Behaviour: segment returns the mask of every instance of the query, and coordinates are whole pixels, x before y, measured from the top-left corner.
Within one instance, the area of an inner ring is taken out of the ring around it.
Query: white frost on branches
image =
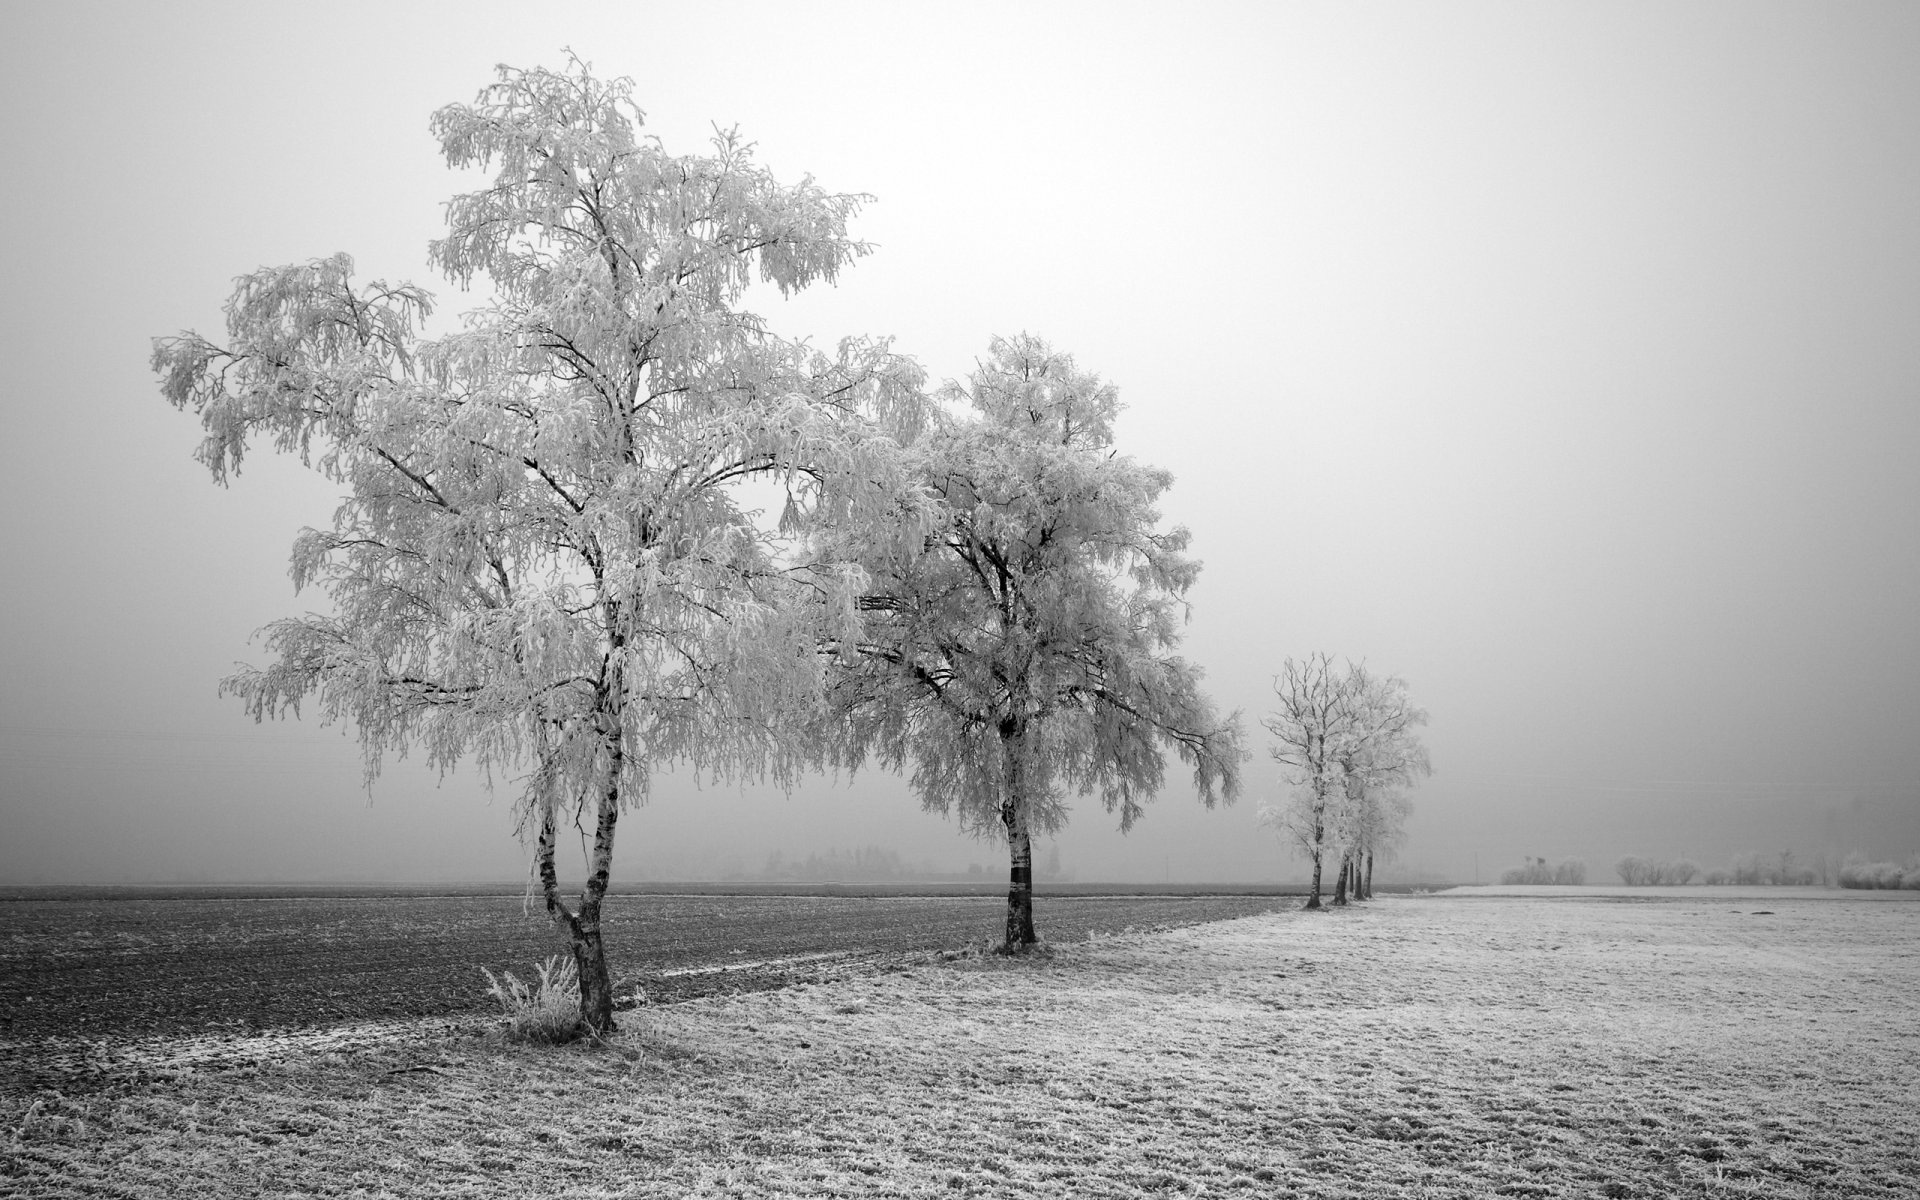
[[[1173,653],[1187,612],[1184,595],[1199,573],[1185,528],[1158,529],[1157,500],[1172,476],[1112,451],[1118,392],[1037,338],[998,339],[966,385],[949,384],[941,396],[952,409],[907,449],[911,471],[937,507],[931,530],[908,523],[889,536],[875,526],[850,527],[858,543],[831,552],[858,558],[870,578],[863,638],[844,648],[845,673],[836,686],[848,760],[911,768],[911,786],[929,809],[956,814],[966,828],[1007,838],[1013,858],[1012,911],[1030,886],[1030,834],[1055,830],[1065,821],[1069,794],[1096,794],[1127,830],[1162,783],[1168,749],[1186,762],[1204,803],[1237,795],[1242,757],[1236,714],[1222,721],[1199,689],[1200,669]],[[1009,945],[1032,942],[1030,904],[1025,914],[1010,911]]]
[[[222,483],[263,438],[347,489],[331,528],[301,534],[291,560],[295,584],[324,588],[334,612],[276,621],[264,631],[272,661],[223,682],[261,719],[316,699],[325,718],[356,726],[370,779],[385,756],[418,746],[441,769],[469,757],[486,769],[528,767],[522,801],[550,882],[553,827],[568,813],[596,823],[589,892],[579,913],[548,905],[594,939],[617,813],[644,798],[653,766],[679,760],[704,773],[786,775],[819,757],[812,743],[783,733],[816,708],[824,681],[818,641],[857,637],[860,570],[796,554],[820,525],[925,519],[901,473],[899,446],[923,421],[922,373],[882,343],[848,340],[831,356],[776,338],[737,302],[756,277],[789,292],[825,280],[869,250],[845,229],[863,197],[777,183],[733,132],[717,133],[710,154],[676,157],[642,135],[629,80],[597,81],[577,59],[568,72],[503,68],[473,104],[446,106],[431,121],[449,166],[491,170],[490,186],[452,200],[431,261],[459,285],[485,276],[495,298],[450,335],[426,341],[416,333],[432,302],[415,286],[356,282],[346,254],[244,276],[229,303],[223,343],[192,333],[156,340],[153,360],[169,402],[198,415],[206,431],[198,457]],[[763,529],[739,497],[747,480],[770,480],[786,492],[780,529]]]
[[[1273,684],[1278,707],[1262,720],[1273,739],[1269,753],[1282,767],[1288,794],[1282,805],[1262,805],[1259,819],[1313,864],[1311,907],[1318,907],[1323,866],[1330,856],[1353,868],[1395,847],[1412,804],[1403,791],[1432,769],[1416,730],[1427,722],[1427,713],[1411,704],[1404,679],[1374,675],[1362,664],[1336,669],[1327,655],[1317,653],[1300,662],[1288,659]]]

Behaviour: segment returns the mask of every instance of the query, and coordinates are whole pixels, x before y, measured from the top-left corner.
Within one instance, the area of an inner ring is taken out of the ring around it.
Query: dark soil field
[[[122,889],[91,892],[13,892],[0,899],[0,1089],[34,1085],[62,1056],[45,1054],[48,1042],[320,1028],[359,1022],[484,1013],[493,1007],[481,968],[528,975],[530,964],[566,948],[543,914],[516,894],[222,894],[210,888],[182,894]],[[618,992],[657,1004],[722,993],[754,991],[898,965],[918,954],[983,945],[999,931],[1005,899],[989,895],[902,895],[848,886],[815,889],[823,894],[632,894],[609,897],[604,925]],[[1042,895],[1035,914],[1044,938],[1058,942],[1082,941],[1091,933],[1187,925],[1269,911],[1289,902],[1275,895]]]

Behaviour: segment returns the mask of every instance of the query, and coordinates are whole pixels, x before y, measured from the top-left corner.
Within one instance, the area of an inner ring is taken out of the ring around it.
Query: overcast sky
[[[264,622],[324,602],[291,592],[286,552],[300,526],[327,524],[336,497],[318,477],[262,454],[224,491],[192,459],[197,422],[166,407],[146,366],[151,338],[191,327],[215,335],[235,275],[346,250],[363,276],[422,282],[454,313],[470,302],[425,266],[444,200],[466,185],[438,161],[427,115],[487,84],[495,63],[561,65],[569,45],[602,75],[624,74],[670,152],[698,151],[715,123],[738,126],[780,176],[874,195],[856,230],[879,247],[834,287],[761,309],[787,335],[889,334],[937,379],[965,374],[993,334],[1041,334],[1121,389],[1120,449],[1175,472],[1166,516],[1191,528],[1203,571],[1186,645],[1222,709],[1242,709],[1256,757],[1240,805],[1206,813],[1182,780],[1125,839],[1090,799],[1057,841],[1063,866],[1082,879],[1267,880],[1299,876],[1255,814],[1279,789],[1258,723],[1282,660],[1322,650],[1401,675],[1430,714],[1434,778],[1418,790],[1408,865],[1445,876],[1493,875],[1525,854],[1586,856],[1600,880],[1623,852],[1723,862],[1737,850],[1920,852],[1920,8],[1911,4],[1217,5],[570,5],[560,17],[522,4],[0,5],[3,470],[0,492],[0,882],[520,878],[508,788],[399,763],[366,795],[351,738],[304,723],[257,728],[215,689]],[[1004,852],[919,811],[897,779],[776,791],[668,782],[620,834],[617,877],[689,878],[870,842],[941,869],[1004,868]]]

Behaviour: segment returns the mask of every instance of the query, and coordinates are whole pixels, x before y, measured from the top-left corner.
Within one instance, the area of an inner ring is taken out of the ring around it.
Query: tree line
[[[1920,888],[1920,865],[1868,861],[1863,855],[1850,855],[1843,863],[1824,853],[1803,865],[1791,849],[1768,855],[1746,852],[1735,855],[1727,868],[1706,869],[1690,858],[1654,859],[1637,855],[1624,856],[1615,863],[1615,874],[1627,886],[1684,886],[1699,880],[1703,885],[1832,886],[1856,888]],[[1583,885],[1587,882],[1585,862],[1570,858],[1555,864],[1529,855],[1522,867],[1506,869],[1501,876],[1502,885]]]
[[[1128,830],[1179,760],[1206,806],[1236,798],[1245,754],[1238,714],[1219,715],[1178,646],[1198,568],[1187,529],[1163,527],[1157,505],[1172,477],[1115,450],[1118,391],[1037,336],[994,338],[968,378],[931,388],[920,365],[881,339],[846,337],[830,352],[780,337],[740,302],[756,279],[789,294],[836,277],[872,249],[848,230],[865,197],[775,180],[735,131],[717,131],[706,154],[672,155],[646,134],[627,79],[599,80],[577,59],[564,71],[502,67],[473,103],[444,106],[430,120],[447,165],[490,172],[487,187],[452,198],[429,261],[458,286],[485,279],[492,298],[442,337],[423,334],[433,297],[413,284],[358,280],[346,253],[241,276],[219,341],[191,332],[155,340],[152,361],[166,399],[202,423],[198,460],[224,485],[259,443],[295,455],[346,492],[330,528],[303,530],[292,549],[293,582],[325,591],[332,608],[265,627],[266,666],[240,668],[220,684],[259,720],[299,714],[304,703],[357,729],[369,785],[390,753],[416,748],[443,770],[464,759],[520,782],[517,810],[548,913],[569,938],[586,1028],[610,1031],[614,1000],[600,924],[620,817],[645,800],[655,770],[672,762],[714,779],[792,781],[809,768],[902,770],[921,803],[1009,846],[1006,949],[1034,946],[1032,838],[1064,824],[1069,796],[1094,796]],[[1342,888],[1363,896],[1405,801],[1396,789],[1425,768],[1401,682],[1357,673],[1342,692],[1346,725],[1311,740],[1316,893],[1321,854],[1339,847]],[[566,825],[593,830],[582,891],[561,894],[555,848]]]

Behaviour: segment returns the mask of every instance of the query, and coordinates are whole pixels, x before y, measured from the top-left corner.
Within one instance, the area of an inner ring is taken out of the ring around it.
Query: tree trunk
[[[1015,811],[1015,805],[1008,805],[1003,811],[1003,821],[1007,825],[1011,857],[1004,949],[1009,954],[1018,953],[1038,943],[1034,925],[1031,850],[1030,837],[1025,827],[1024,813]]]
[[[578,910],[569,909],[560,896],[555,865],[556,811],[551,800],[543,812],[538,849],[538,866],[547,909],[553,920],[567,931],[578,977],[580,1014],[583,1029],[594,1036],[604,1036],[617,1030],[613,1016],[613,990],[601,932],[601,907],[609,882],[615,828],[618,818],[620,754],[616,736],[608,782],[599,799],[589,876],[583,889]]]
[[[1022,953],[1038,942],[1033,919],[1033,883],[1031,839],[1028,825],[1024,765],[1021,759],[1023,732],[1018,725],[1003,725],[1001,730],[1006,791],[1001,813],[1010,849],[1010,880],[1003,952],[1009,954]]]
[[[1348,906],[1348,889],[1351,864],[1351,856],[1350,852],[1343,851],[1340,867],[1337,877],[1334,897],[1332,903],[1335,907]]]
[[[583,1026],[595,1036],[604,1036],[615,1031],[613,1016],[613,993],[606,956],[596,913],[593,925],[572,938],[572,948],[580,986],[580,1007]]]
[[[583,891],[579,919],[573,933],[573,948],[579,975],[581,1017],[589,1032],[598,1037],[615,1032],[612,983],[602,941],[600,925],[602,902],[609,883],[615,824],[618,818],[618,786],[619,756],[615,752],[612,778],[601,798],[592,855],[592,868]]]
[[[1365,899],[1371,900],[1374,896],[1372,880],[1373,879],[1374,855],[1370,848],[1365,857],[1365,881],[1364,885]]]
[[[1317,910],[1322,908],[1321,898],[1323,858],[1323,843],[1324,829],[1320,812],[1316,809],[1314,816],[1313,839],[1309,851],[1312,862],[1312,883],[1309,899],[1304,907],[1309,910]]]

